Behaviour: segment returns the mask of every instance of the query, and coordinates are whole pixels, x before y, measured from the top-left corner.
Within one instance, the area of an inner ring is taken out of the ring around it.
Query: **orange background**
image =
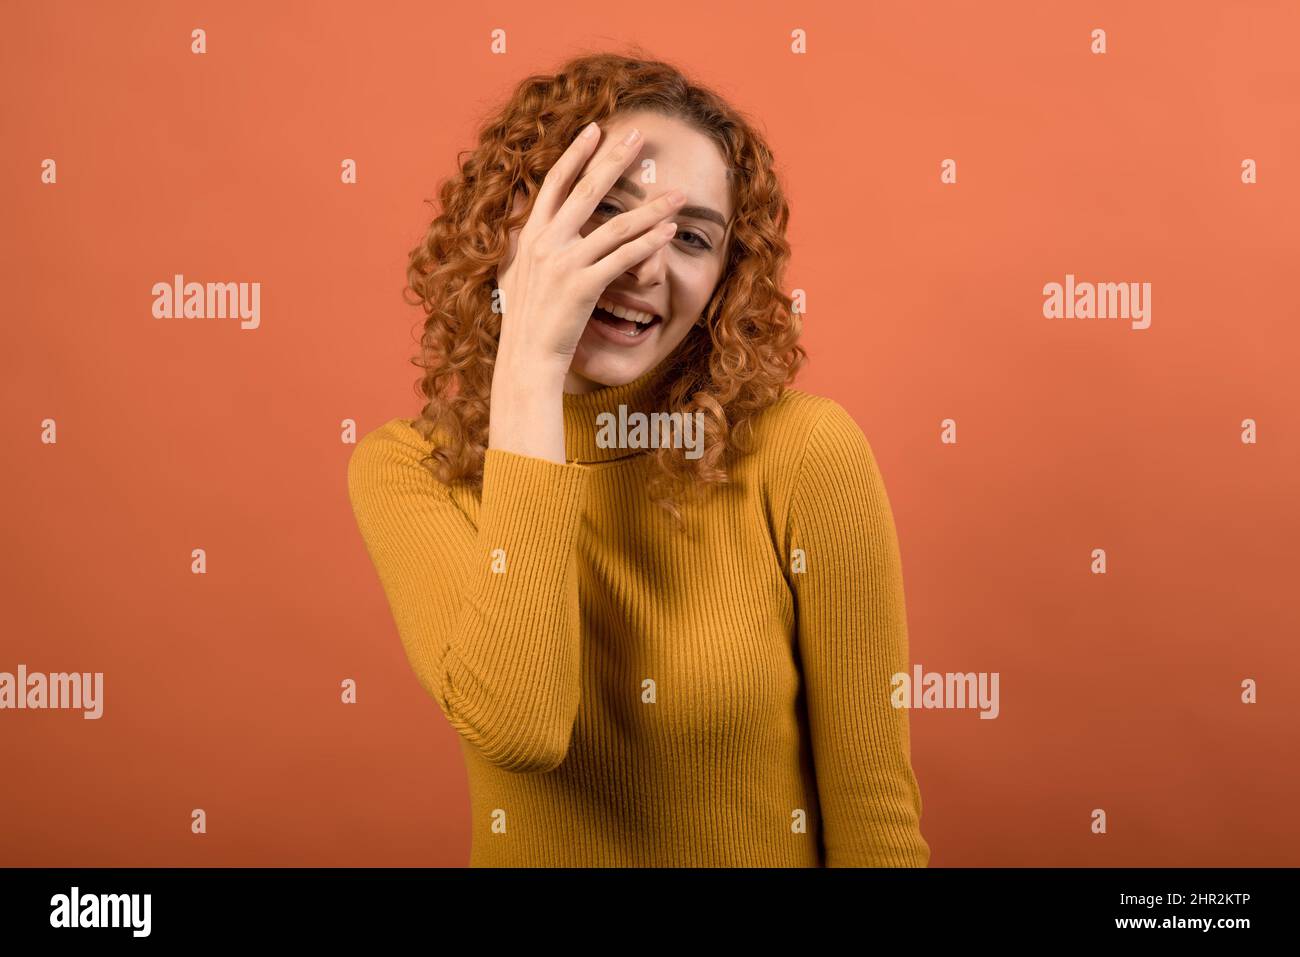
[[[2,200],[8,344],[4,351],[4,632],[0,671],[104,671],[104,718],[65,711],[0,711],[0,863],[14,865],[464,865],[469,849],[467,789],[457,736],[413,677],[346,500],[344,418],[366,432],[395,415],[415,415],[415,310],[400,300],[407,253],[423,234],[437,186],[473,141],[478,119],[528,74],[553,69],[569,54],[637,44],[688,69],[757,120],[777,153],[792,207],[790,288],[808,290],[806,389],[840,400],[867,432],[888,483],[903,553],[913,660],[927,670],[999,672],[1002,712],[912,711],[913,751],[933,865],[1300,865],[1297,676],[1300,405],[1296,222],[1300,221],[1300,3],[730,3],[552,4],[74,3],[4,4]],[[262,282],[262,324],[153,319],[151,286],[180,272],[190,281]],[[1044,319],[1042,286],[1070,273],[1080,281],[1152,282],[1152,325]],[[940,445],[940,421],[957,420],[959,444]],[[58,445],[38,441],[43,418],[58,420]],[[1259,704],[1239,702],[1244,677],[1258,680]],[[207,549],[208,574],[190,574],[192,548]],[[207,810],[208,834],[190,833],[190,809]],[[357,679],[358,704],[339,703],[342,679]],[[790,53],[790,30],[808,31],[808,54]],[[342,159],[358,161],[359,184],[340,183]],[[1088,571],[1095,547],[1107,549],[1108,575]],[[1238,439],[1245,417],[1259,422],[1257,446]],[[44,158],[58,161],[58,185],[39,182]],[[189,52],[193,28],[207,29],[208,53]],[[489,53],[492,29],[507,30],[507,54]],[[958,162],[958,184],[939,183],[942,160]],[[1108,834],[1089,832],[1095,807],[1108,811]],[[1258,162],[1258,185],[1240,183],[1244,158]],[[1089,52],[1095,27],[1107,30],[1108,54]]]

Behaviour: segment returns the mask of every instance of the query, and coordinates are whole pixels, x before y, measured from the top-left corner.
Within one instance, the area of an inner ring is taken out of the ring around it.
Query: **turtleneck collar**
[[[573,463],[590,463],[614,460],[641,453],[643,449],[616,447],[601,447],[597,440],[600,429],[597,417],[606,412],[613,415],[616,423],[619,418],[621,405],[626,407],[626,413],[662,411],[666,408],[664,400],[668,375],[674,366],[674,357],[670,355],[640,377],[623,385],[606,387],[587,393],[563,395],[563,411],[566,461]]]

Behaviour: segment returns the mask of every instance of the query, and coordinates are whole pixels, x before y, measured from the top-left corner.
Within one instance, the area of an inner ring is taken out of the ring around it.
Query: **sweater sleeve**
[[[575,544],[587,488],[587,469],[489,448],[486,453],[477,528],[419,458],[429,449],[408,422],[399,418],[363,437],[350,457],[347,473],[349,498],[365,547],[377,572],[408,659],[422,686],[436,701],[456,731],[490,762],[513,773],[554,770],[565,758],[578,709],[580,682],[580,631]]]
[[[826,866],[926,867],[931,852],[920,832],[921,794],[911,765],[908,711],[891,706],[891,676],[908,670],[908,637],[899,545],[885,486],[869,443],[850,415],[829,399],[809,433],[791,495],[788,548],[803,550],[804,570],[789,575],[797,604],[798,652],[805,685]]]

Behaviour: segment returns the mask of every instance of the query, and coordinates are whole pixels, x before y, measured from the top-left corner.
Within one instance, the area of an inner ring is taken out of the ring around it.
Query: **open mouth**
[[[662,321],[662,317],[624,308],[602,299],[598,303],[591,317],[618,333],[629,338],[637,338],[643,336]]]

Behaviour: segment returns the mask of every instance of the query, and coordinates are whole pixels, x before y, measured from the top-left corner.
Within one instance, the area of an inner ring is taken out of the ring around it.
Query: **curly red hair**
[[[488,435],[490,393],[501,319],[491,306],[497,267],[509,252],[509,232],[526,222],[545,174],[586,124],[645,109],[681,120],[716,141],[732,184],[734,216],[726,263],[717,288],[702,317],[677,348],[662,398],[665,410],[704,413],[704,454],[693,460],[668,447],[649,452],[651,498],[680,520],[677,501],[728,480],[728,465],[749,449],[754,418],[778,399],[807,357],[798,340],[802,323],[780,286],[791,251],[785,235],[790,210],[775,172],[773,152],[738,111],[667,63],[637,56],[603,53],[574,57],[553,75],[532,75],[519,84],[507,103],[481,128],[478,145],[438,194],[442,209],[410,256],[403,298],[426,313],[417,366],[425,370],[417,386],[427,401],[415,423],[425,437],[440,436],[425,461],[440,481],[480,484]],[[515,218],[510,215],[516,189],[522,189],[528,202]]]

